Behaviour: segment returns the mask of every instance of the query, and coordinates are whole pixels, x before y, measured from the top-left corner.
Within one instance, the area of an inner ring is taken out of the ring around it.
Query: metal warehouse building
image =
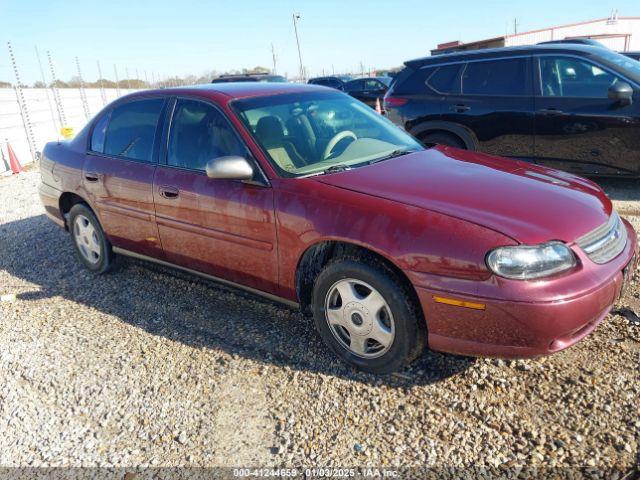
[[[616,12],[611,17],[576,23],[551,27],[543,29],[507,35],[466,43],[462,43],[458,41],[440,44],[437,48],[431,51],[432,55],[458,51],[537,44],[544,41],[580,38],[590,38],[598,41],[610,48],[617,51],[640,51],[640,17],[618,17]]]

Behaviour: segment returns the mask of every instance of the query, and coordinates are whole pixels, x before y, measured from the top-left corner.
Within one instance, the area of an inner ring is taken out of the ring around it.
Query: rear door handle
[[[467,105],[461,104],[455,104],[457,105],[450,106],[450,110],[454,111],[458,113],[463,113],[471,109],[469,108],[472,108]]]
[[[160,188],[159,186],[160,194],[162,197],[169,199],[174,199],[178,197],[179,196],[179,192],[178,188],[173,187],[169,186],[161,186]]]
[[[94,183],[99,181],[100,180],[100,176],[98,173],[92,172],[86,172],[85,174],[85,178],[88,182],[92,182]]]
[[[544,115],[551,115],[549,116],[558,115],[562,115],[563,113],[564,112],[555,108],[547,108],[549,109],[544,109],[538,110],[537,114],[538,113]]]

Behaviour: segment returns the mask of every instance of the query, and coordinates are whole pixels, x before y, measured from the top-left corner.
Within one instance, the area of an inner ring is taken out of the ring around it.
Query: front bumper
[[[526,282],[514,283],[510,281],[506,290],[517,288],[526,289],[526,294],[513,295],[517,300],[505,298],[490,298],[420,287],[416,288],[427,322],[429,347],[434,350],[465,355],[510,358],[527,358],[550,354],[570,347],[591,333],[606,316],[620,295],[623,284],[623,270],[632,260],[637,249],[636,233],[629,224],[625,222],[629,235],[627,245],[624,250],[617,258],[605,265],[588,264],[588,259],[581,257],[584,267],[574,278],[576,282],[574,293],[569,293],[572,274],[566,276],[558,283],[563,296],[548,298],[554,287],[553,280],[548,280],[542,289],[530,288]],[[472,309],[437,302],[433,296],[448,296],[462,301],[485,305],[483,309]],[[637,255],[631,268],[636,269]]]

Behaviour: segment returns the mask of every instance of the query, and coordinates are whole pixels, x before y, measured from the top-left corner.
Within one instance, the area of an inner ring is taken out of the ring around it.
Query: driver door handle
[[[90,182],[94,183],[99,181],[100,180],[100,176],[98,173],[92,172],[86,172],[84,176],[87,181]]]
[[[544,115],[548,115],[552,116],[557,115],[562,115],[564,112],[555,108],[549,108],[547,109],[542,109],[537,111],[537,113]]]
[[[167,186],[160,186],[159,189],[160,195],[165,198],[170,199],[174,199],[179,197],[179,189],[175,187]]]
[[[463,113],[471,109],[471,107],[467,105],[461,104],[455,104],[457,105],[450,106],[450,110],[459,113]]]

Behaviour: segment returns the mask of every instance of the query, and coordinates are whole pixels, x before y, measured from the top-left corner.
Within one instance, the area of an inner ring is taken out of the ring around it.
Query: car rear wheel
[[[372,373],[390,373],[408,364],[421,353],[425,342],[424,322],[416,305],[396,273],[379,262],[345,258],[333,261],[326,266],[318,276],[314,284],[312,308],[316,327],[324,341],[344,361],[364,371]]]
[[[113,257],[112,246],[106,237],[94,213],[85,204],[76,204],[71,209],[69,213],[69,228],[74,245],[80,259],[87,269],[97,274],[105,273],[111,268],[113,261]]]
[[[428,133],[420,137],[420,140],[425,146],[430,147],[437,145],[444,145],[462,149],[466,149],[466,145],[464,143],[460,138],[455,135],[444,132],[434,132],[432,133]]]

